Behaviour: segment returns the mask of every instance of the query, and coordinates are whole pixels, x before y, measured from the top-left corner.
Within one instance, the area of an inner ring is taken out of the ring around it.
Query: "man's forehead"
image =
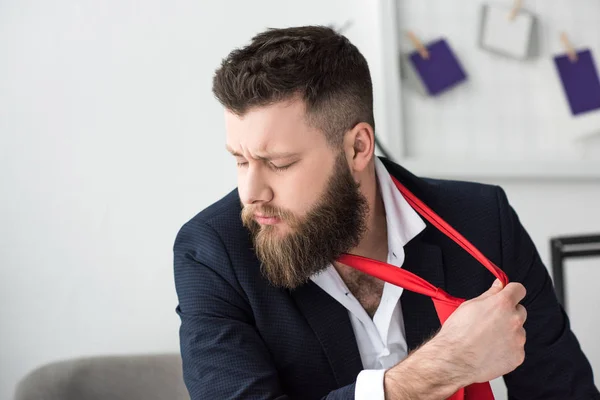
[[[315,140],[319,140],[321,135],[319,131],[308,125],[304,119],[304,115],[293,111],[286,107],[274,105],[253,109],[241,116],[225,109],[227,141],[227,151],[239,153],[245,149],[250,150],[254,155],[267,158],[280,157],[299,152],[314,145]]]
[[[288,132],[308,127],[302,107],[288,103],[277,103],[272,105],[251,108],[241,115],[225,109],[225,120],[227,127],[233,130],[251,131],[266,134],[273,134],[279,132]]]

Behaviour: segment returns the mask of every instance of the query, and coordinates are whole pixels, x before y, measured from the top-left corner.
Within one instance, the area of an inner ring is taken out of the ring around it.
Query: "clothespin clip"
[[[338,28],[337,28],[335,24],[329,24],[328,27],[332,29],[338,33],[339,34],[341,34],[350,27],[353,23],[353,21],[351,20],[347,20],[345,23]]]
[[[565,32],[561,32],[561,40],[565,48],[569,58],[571,62],[575,63],[578,59],[577,53],[575,49],[571,43],[570,42]]]
[[[427,49],[412,31],[408,31],[407,34],[410,40],[423,59],[429,59],[430,55]]]
[[[510,13],[508,17],[510,21],[513,21],[518,14],[522,6],[522,0],[515,0],[512,8]]]
[[[348,29],[353,23],[353,21],[351,20],[349,20],[345,22],[341,27],[337,29],[337,32],[341,34],[342,33]]]

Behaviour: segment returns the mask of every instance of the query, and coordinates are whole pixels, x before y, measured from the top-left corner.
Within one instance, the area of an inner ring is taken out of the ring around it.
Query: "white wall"
[[[378,46],[368,29],[377,25],[377,7],[367,7],[355,0],[280,2],[275,0],[210,2],[153,0],[75,1],[7,0],[0,2],[0,180],[3,194],[0,198],[0,399],[8,399],[17,380],[31,369],[47,361],[83,355],[178,350],[176,299],[172,276],[172,245],[178,228],[193,215],[235,187],[235,165],[226,152],[221,108],[211,94],[212,74],[229,51],[248,42],[251,36],[268,27],[314,24],[344,23],[349,17],[362,20],[351,28],[376,75]]]
[[[225,152],[221,109],[210,93],[212,73],[229,50],[247,42],[251,35],[267,27],[279,27],[311,23],[328,24],[356,20],[348,34],[370,61],[376,92],[376,116],[381,133],[386,134],[388,121],[382,116],[385,84],[382,80],[381,49],[378,44],[379,9],[369,2],[357,0],[279,2],[274,0],[193,2],[115,0],[111,2],[77,1],[4,0],[0,5],[0,185],[0,399],[10,398],[18,378],[44,362],[83,355],[167,351],[178,350],[176,300],[172,277],[172,244],[176,233],[183,222],[230,190],[235,184],[234,165]],[[600,212],[593,204],[600,204],[600,187],[591,183],[570,184],[507,183],[505,187],[545,257],[548,235],[599,230]],[[575,204],[569,211],[565,204]]]
[[[599,181],[578,182],[494,181],[488,180],[487,182],[501,185],[505,190],[509,199],[532,238],[546,266],[551,269],[549,238],[571,234],[600,233],[600,185]],[[594,368],[596,386],[600,388],[600,344],[597,339],[600,328],[600,314],[596,311],[600,304],[600,293],[597,289],[597,282],[600,282],[600,257],[565,262],[565,271],[568,309],[573,329]],[[494,384],[495,393],[506,393],[502,384]]]

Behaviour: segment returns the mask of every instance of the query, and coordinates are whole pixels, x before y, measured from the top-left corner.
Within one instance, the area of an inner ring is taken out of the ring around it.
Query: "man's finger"
[[[504,295],[509,297],[515,305],[519,303],[526,295],[526,291],[525,287],[521,284],[516,282],[511,282],[502,291]]]
[[[517,313],[524,324],[527,318],[527,312],[524,306],[520,304],[517,304]]]
[[[480,295],[479,298],[482,299],[489,297],[496,294],[502,290],[503,289],[501,280],[496,279],[490,288],[485,292]]]

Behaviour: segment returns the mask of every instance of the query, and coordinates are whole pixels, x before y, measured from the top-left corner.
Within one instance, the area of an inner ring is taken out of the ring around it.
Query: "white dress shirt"
[[[357,378],[355,392],[355,400],[384,400],[384,372],[404,359],[408,355],[400,299],[403,289],[389,283],[385,283],[380,303],[372,320],[357,299],[351,293],[332,264],[326,270],[311,277],[312,281],[347,309],[357,342],[359,352],[364,370],[360,372]],[[382,162],[375,157],[375,168],[386,214],[388,241],[388,263],[401,268],[405,257],[404,246],[426,227],[425,223],[407,202],[396,187]]]

